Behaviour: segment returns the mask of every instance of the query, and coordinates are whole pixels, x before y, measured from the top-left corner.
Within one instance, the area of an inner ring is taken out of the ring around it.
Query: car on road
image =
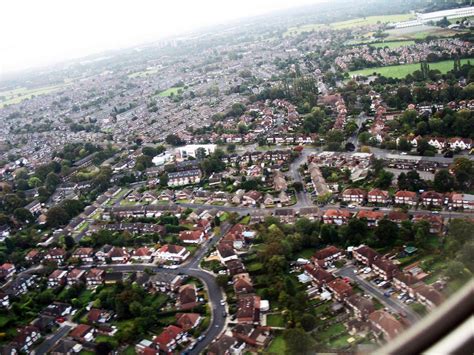
[[[225,318],[227,315],[226,311],[225,310],[222,312],[222,316]]]
[[[406,304],[410,304],[414,302],[414,300],[410,298],[405,301]]]
[[[407,155],[407,152],[402,152],[399,154],[403,155]]]
[[[371,211],[377,211],[381,209],[379,207],[375,207],[371,209],[373,210]]]
[[[356,207],[356,205],[350,204],[347,206],[349,209],[355,209]]]
[[[225,300],[221,300],[220,303],[223,307],[226,303],[226,301]]]
[[[402,293],[396,297],[400,300],[404,298],[406,294],[407,293]]]
[[[387,292],[384,293],[384,296],[388,298],[392,295],[387,291]]]
[[[198,342],[202,341],[205,337],[205,335],[203,334],[201,335],[197,338],[197,342]]]

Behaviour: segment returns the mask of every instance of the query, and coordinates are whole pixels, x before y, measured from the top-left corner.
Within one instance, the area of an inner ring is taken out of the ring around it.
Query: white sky
[[[322,0],[150,0],[1,0],[0,7],[0,73],[24,69],[48,64],[71,58],[75,58],[104,50],[118,48],[150,41],[210,24],[224,23],[229,20],[322,1]]]

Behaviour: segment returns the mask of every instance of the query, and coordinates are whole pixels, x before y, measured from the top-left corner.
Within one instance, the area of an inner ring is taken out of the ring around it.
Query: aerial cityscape
[[[414,329],[423,329],[452,300],[474,284],[474,8],[471,1],[431,0],[355,0],[351,3],[335,0],[271,11],[119,49],[62,60],[52,65],[0,73],[0,342],[1,354],[314,354],[321,353],[378,354],[406,352],[384,350]]]

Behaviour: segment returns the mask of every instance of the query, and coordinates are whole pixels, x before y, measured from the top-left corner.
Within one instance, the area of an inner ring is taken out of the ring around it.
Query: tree
[[[16,208],[13,213],[15,218],[20,221],[23,222],[33,222],[34,218],[30,211],[28,209],[24,208]]]
[[[73,237],[69,235],[66,235],[64,238],[64,243],[65,247],[67,250],[71,250],[75,245],[75,241]]]
[[[68,214],[62,207],[58,206],[54,206],[49,209],[47,213],[47,222],[49,226],[53,228],[66,225],[69,221],[70,219]]]
[[[28,180],[29,187],[30,185],[32,188],[36,188],[40,186],[41,186],[42,182],[41,181],[38,177],[34,176],[30,177]]]
[[[49,172],[45,180],[45,187],[50,191],[54,191],[55,189],[59,184],[61,180],[57,174],[53,172]]]
[[[96,354],[101,355],[108,355],[112,352],[113,348],[113,347],[110,343],[105,341],[101,341],[96,344],[95,349]]]
[[[456,178],[457,188],[463,191],[468,191],[472,189],[474,184],[474,162],[464,157],[459,158],[455,159],[452,169]]]
[[[314,349],[315,343],[311,336],[306,333],[303,329],[299,328],[293,328],[285,330],[283,335],[287,346],[288,353],[293,354],[304,355],[314,353]]]
[[[313,315],[306,313],[302,316],[302,317],[300,322],[302,327],[305,331],[310,331],[315,328],[316,324],[317,324],[316,319]]]
[[[397,146],[398,150],[405,151],[409,151],[412,149],[412,145],[406,138],[402,137],[398,140]]]
[[[416,223],[415,222],[414,229],[415,233],[414,237],[416,245],[420,248],[427,249],[425,248],[429,245],[430,229],[430,225],[428,221],[421,221]]]
[[[195,153],[196,157],[196,159],[201,160],[205,159],[205,158],[207,154],[206,149],[202,147],[198,147],[200,148],[197,148]]]
[[[466,277],[466,270],[464,265],[461,261],[452,260],[447,263],[446,268],[446,276],[453,280],[458,279],[462,279]]]
[[[176,135],[174,134],[170,134],[166,137],[165,142],[173,146],[180,146],[185,144],[185,142]]]
[[[236,149],[236,145],[233,143],[231,143],[227,145],[227,152],[230,153],[234,153]]]
[[[218,275],[216,278],[216,282],[220,287],[225,288],[227,285],[229,281],[229,276],[227,275]]]
[[[398,238],[399,229],[397,224],[387,219],[382,219],[377,226],[374,231],[375,242],[377,246],[390,246],[394,244]]]
[[[428,153],[429,156],[430,155],[434,154],[435,150],[435,148],[429,144],[427,140],[425,139],[419,139],[417,143],[417,148],[416,148],[418,153],[423,156],[428,155],[427,154],[427,152],[431,152],[432,153]]]
[[[368,145],[370,142],[372,138],[372,136],[369,132],[365,131],[359,134],[358,139],[359,142],[364,145]]]
[[[168,179],[168,174],[165,173],[160,176],[159,181],[160,186],[165,187],[168,185],[169,177]]]
[[[441,193],[449,192],[453,190],[455,185],[455,179],[447,169],[441,169],[435,173],[433,187],[434,185],[434,189],[438,192],[443,192]]]
[[[292,184],[292,185],[295,191],[297,192],[301,192],[303,190],[303,186],[302,182],[296,181]]]
[[[379,172],[379,173],[374,183],[375,187],[382,189],[386,189],[390,187],[391,186],[394,175],[394,174],[390,172],[383,169]]]

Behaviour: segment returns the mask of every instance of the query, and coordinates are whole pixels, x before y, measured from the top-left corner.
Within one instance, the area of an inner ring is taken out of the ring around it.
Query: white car
[[[367,274],[371,272],[373,270],[370,268],[365,268],[364,270],[364,274]]]
[[[348,208],[352,209],[356,208],[356,205],[351,204],[347,206],[349,207]]]
[[[226,303],[226,301],[225,300],[221,300],[220,303],[223,307]]]

